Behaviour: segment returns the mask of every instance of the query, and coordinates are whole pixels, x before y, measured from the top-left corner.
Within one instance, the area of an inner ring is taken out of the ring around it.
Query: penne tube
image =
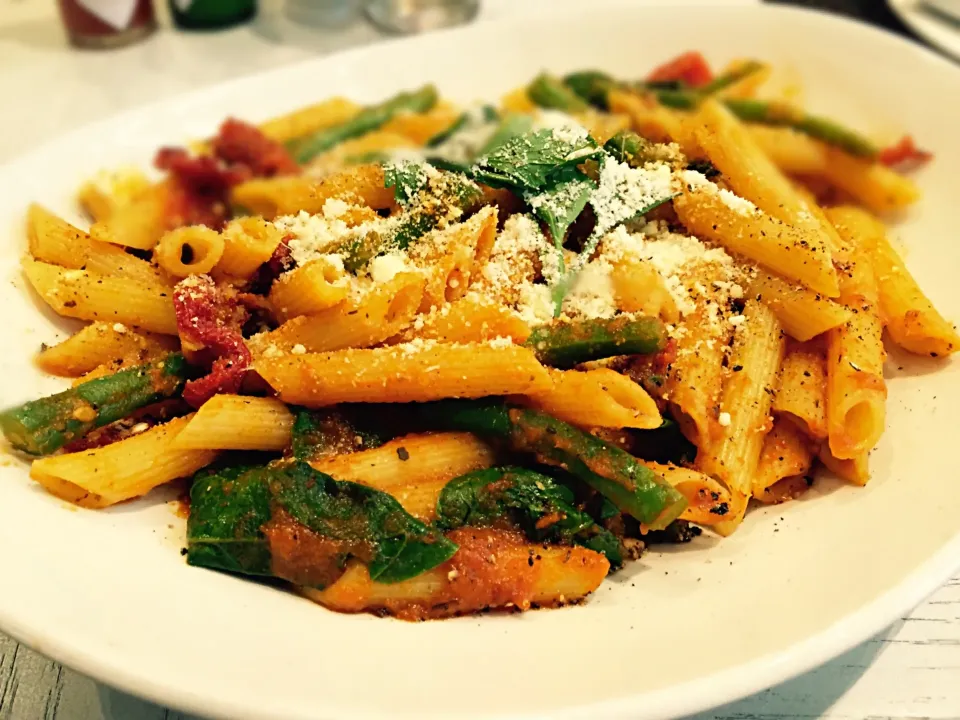
[[[143,250],[152,250],[168,227],[167,209],[170,197],[170,189],[164,182],[150,187],[128,203],[117,207],[106,219],[94,223],[89,230],[91,238],[98,241]]]
[[[282,143],[286,143],[347,121],[359,113],[362,107],[356,103],[343,97],[334,97],[319,103],[298,109],[260,124],[259,128],[268,138]]]
[[[583,427],[655,429],[663,423],[656,403],[641,386],[629,378],[613,370],[607,369],[549,371],[554,384],[548,390],[528,395],[521,401],[528,406],[544,412],[566,422]]]
[[[349,285],[343,269],[323,258],[317,258],[282,275],[273,283],[269,296],[274,312],[281,321],[304,315],[312,315],[337,306],[347,297]]]
[[[770,411],[784,352],[783,335],[775,315],[763,304],[752,299],[747,301],[743,314],[745,319],[735,334],[728,365],[739,370],[730,372],[725,379],[720,399],[718,421],[722,431],[716,438],[710,438],[698,446],[697,469],[719,479],[731,492],[732,504],[730,516],[715,527],[724,535],[733,532],[742,520],[752,489],[764,440],[771,427]]]
[[[653,317],[659,317],[668,323],[674,324],[680,321],[680,315],[674,298],[666,288],[660,273],[650,264],[633,257],[628,257],[615,264],[610,274],[617,306],[622,312],[635,313]]]
[[[217,265],[224,251],[224,240],[220,233],[204,226],[187,226],[168,231],[160,239],[154,249],[154,259],[161,268],[174,277],[181,278],[194,274],[207,274]]]
[[[783,418],[779,418],[774,421],[773,427],[764,440],[752,486],[752,496],[772,502],[780,493],[766,494],[768,490],[785,478],[804,476],[810,471],[814,457],[810,441],[798,425]]]
[[[176,435],[190,422],[191,415],[173,420],[107,446],[68,454],[51,456],[35,460],[31,467],[31,477],[54,494],[84,507],[95,508],[105,507],[143,495],[158,486],[179,478],[188,476],[212,462],[218,453],[211,450],[179,449],[175,444]]]
[[[118,323],[93,322],[59,344],[42,349],[36,360],[39,367],[46,372],[64,377],[78,377],[106,365],[119,363],[129,365],[141,364],[178,349],[175,339],[168,336],[138,333]]]
[[[865,486],[869,480],[868,453],[866,452],[849,459],[839,459],[832,454],[827,443],[822,443],[818,453],[818,458],[828,470],[840,478],[857,486]]]
[[[825,145],[807,135],[792,128],[755,124],[747,124],[747,128],[753,141],[759,146],[770,160],[784,173],[792,175],[825,176],[828,162],[828,153]]]
[[[552,388],[552,379],[531,350],[519,346],[495,347],[488,344],[449,345],[448,344],[403,345],[369,350],[352,349],[335,352],[258,359],[253,367],[285,402],[310,407],[322,407],[344,402],[424,402],[447,398],[477,398],[495,395],[528,394]]]
[[[251,277],[264,263],[268,262],[282,239],[282,232],[272,224],[259,217],[241,217],[228,222],[221,234],[224,245],[222,254],[215,268],[216,272],[225,276],[246,279]]]
[[[393,495],[409,513],[425,522],[432,522],[436,516],[436,505],[441,491],[451,479],[470,472],[491,467],[495,464],[496,455],[488,445],[470,433],[437,433],[433,434],[410,435],[395,439],[378,448],[352,453],[335,455],[312,462],[313,467],[337,479],[361,483]]]
[[[846,322],[853,314],[850,309],[814,291],[790,283],[775,275],[761,271],[750,282],[746,296],[758,298],[773,311],[784,330],[789,336],[799,341],[806,341]]]
[[[839,244],[834,228],[812,209],[806,198],[797,193],[790,181],[767,156],[751,135],[750,130],[719,102],[708,99],[702,103],[693,120],[695,137],[709,159],[721,172],[724,180],[738,195],[751,201],[763,212],[797,230],[804,236],[809,251],[829,266],[831,258],[831,248]],[[832,296],[828,289],[813,287]]]
[[[33,288],[54,311],[63,316],[139,327],[152,332],[170,335],[177,335],[177,325],[172,298],[172,293],[168,287],[149,286],[131,278],[120,276],[101,276],[84,270],[70,270],[44,263],[24,259],[23,265],[24,271]]]
[[[663,478],[687,499],[688,505],[678,518],[701,525],[714,525],[722,522],[730,510],[731,497],[728,489],[714,478],[692,469],[678,466],[647,461],[643,461],[644,464]]]
[[[282,402],[272,398],[219,394],[212,397],[203,404],[183,430],[178,434],[173,444],[175,448],[205,450],[248,450],[279,451],[289,447],[294,419],[293,415]]]
[[[695,186],[684,182],[681,194],[674,199],[674,207],[680,220],[693,235],[716,242],[731,251],[752,260],[786,278],[791,279],[828,297],[836,297],[839,291],[836,271],[833,266],[830,254],[811,235],[759,210],[748,203],[740,205],[733,195],[725,196],[712,182]]]
[[[460,111],[448,102],[442,101],[427,111],[415,113],[409,112],[396,114],[379,129],[383,132],[399,134],[406,138],[415,146],[424,146],[428,140],[449,128],[459,119]]]
[[[78,200],[83,208],[95,222],[104,221],[118,208],[133,201],[141,194],[148,190],[151,184],[148,178],[137,167],[130,167],[99,173],[97,177],[85,183],[78,192]]]
[[[278,216],[293,214],[303,211],[313,214],[320,213],[327,201],[332,198],[346,198],[359,201],[374,209],[396,209],[393,187],[385,187],[383,169],[380,165],[361,165],[320,180],[312,179],[306,176],[284,177],[251,180],[234,187],[231,192],[231,202],[267,219],[272,219]]]
[[[465,222],[433,231],[413,245],[408,252],[410,259],[416,267],[420,268],[427,279],[420,308],[422,314],[462,298],[476,278],[477,271],[490,255],[496,239],[497,227],[497,210],[492,207],[486,207]]]
[[[838,149],[826,147],[827,160],[824,173],[832,184],[851,195],[859,202],[873,212],[880,213],[887,213],[900,210],[916,202],[920,196],[919,190],[910,179],[880,163],[858,158]]]
[[[118,246],[92,240],[90,236],[38,205],[32,204],[28,212],[28,231],[29,251],[34,259],[72,269],[83,269],[102,275],[124,275],[148,283],[162,285],[169,284],[169,279],[151,264],[126,252]]]
[[[716,423],[716,406],[718,402],[722,385],[723,361],[731,339],[732,326],[725,322],[719,323],[712,322],[707,307],[699,307],[694,314],[684,317],[678,327],[676,357],[669,367],[660,396],[670,404],[673,416],[688,439],[698,447],[720,431]]]
[[[855,312],[844,325],[827,332],[827,379],[826,412],[829,444],[832,455],[840,459],[850,459],[869,451],[876,443],[883,432],[885,420],[886,386],[883,375],[885,356],[882,340],[882,325],[879,315],[877,286],[870,260],[868,242],[860,232],[859,226],[843,220],[846,216],[833,211],[828,211],[844,242],[849,260],[841,271],[841,301]]]
[[[418,338],[425,340],[435,340],[446,343],[466,343],[508,338],[517,344],[523,344],[530,335],[531,329],[516,313],[505,306],[488,301],[477,295],[470,295],[448,304],[424,316],[419,316],[414,323],[396,338],[397,343],[408,342]]]
[[[913,353],[935,357],[948,355],[960,349],[960,337],[952,326],[936,309],[923,292],[888,239],[883,224],[861,209],[852,207],[839,207],[830,209],[829,214],[851,238],[858,241],[870,255],[877,285],[880,315],[886,330],[897,345]]]
[[[579,601],[599,586],[609,570],[609,563],[603,555],[581,547],[567,547],[528,543],[517,533],[502,530],[465,528],[448,533],[448,537],[460,547],[451,559],[435,568],[405,581],[389,584],[372,581],[366,565],[352,564],[334,584],[323,590],[304,588],[299,589],[309,598],[329,608],[342,612],[382,611],[410,620],[445,617],[495,608],[516,607],[523,610],[536,606],[554,606]]]
[[[789,345],[780,371],[780,383],[773,405],[774,412],[797,424],[812,438],[822,440],[827,438],[826,404],[826,376],[824,351],[816,344],[806,343]]]
[[[413,319],[421,302],[425,278],[417,273],[400,273],[386,283],[374,285],[359,296],[329,309],[289,320],[275,330],[257,335],[250,339],[248,345],[254,354],[268,356],[295,349],[305,352],[324,352],[349,348],[363,348],[379,344],[404,329]]]

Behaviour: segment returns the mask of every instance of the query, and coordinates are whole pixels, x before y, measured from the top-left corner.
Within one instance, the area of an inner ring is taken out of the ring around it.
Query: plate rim
[[[824,664],[870,639],[921,603],[960,570],[960,530],[937,551],[887,591],[841,617],[832,624],[801,641],[730,668],[664,688],[566,708],[551,713],[549,717],[576,720],[598,717],[637,717],[637,708],[642,700],[643,717],[652,720],[671,718],[716,708],[794,678]],[[92,655],[77,644],[48,634],[44,629],[19,620],[4,607],[0,593],[0,630],[28,647],[103,684],[163,706],[206,717],[239,719],[260,717],[233,702],[169,685],[123,666],[122,660]],[[330,53],[206,86],[141,105],[62,133],[0,163],[0,180],[7,180],[19,167],[81,136],[173,103],[191,103],[214,89],[218,91],[275,75],[281,75],[301,66],[349,61],[374,47],[415,45],[422,36],[395,38]],[[819,16],[823,21],[847,26],[853,33],[865,33],[960,75],[960,67],[938,52],[890,30],[822,10],[784,5],[749,4],[725,6],[724,11],[762,13],[774,16]],[[622,0],[605,0],[588,8],[564,8],[551,17],[551,22],[561,24],[603,7],[629,6],[654,11],[658,5],[673,6],[668,0],[637,6]],[[479,21],[469,26],[438,31],[429,35],[469,35],[492,25],[511,25],[539,15],[533,12]],[[277,716],[291,720],[340,717],[326,712],[308,715],[289,713]],[[386,719],[386,715],[365,710],[349,712],[352,718]],[[505,713],[493,716],[503,720],[527,720],[538,715]],[[702,3],[716,10],[718,3]],[[466,713],[463,718],[480,717]]]

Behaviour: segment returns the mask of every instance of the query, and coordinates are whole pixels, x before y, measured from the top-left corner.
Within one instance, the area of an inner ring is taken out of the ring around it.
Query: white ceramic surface
[[[875,480],[864,490],[823,481],[802,501],[751,515],[736,536],[653,553],[605,583],[585,607],[415,625],[363,616],[339,616],[279,591],[184,565],[178,553],[184,527],[160,494],[107,512],[73,511],[29,483],[20,464],[0,466],[0,563],[6,570],[0,600],[0,629],[84,672],[165,704],[217,717],[325,718],[531,716],[572,717],[665,717],[690,712],[745,695],[801,672],[866,639],[935,589],[960,565],[960,487],[946,452],[960,417],[959,365],[891,356],[888,433],[872,458]],[[850,22],[785,8],[618,8],[615,21],[595,9],[544,20],[518,19],[383,45],[218,86],[77,131],[0,170],[0,227],[9,241],[0,259],[0,300],[8,337],[0,362],[0,403],[8,404],[60,386],[32,369],[28,355],[42,342],[58,338],[58,326],[24,293],[17,266],[25,205],[36,198],[69,215],[71,191],[98,167],[148,160],[156,145],[208,133],[226,113],[257,120],[335,92],[370,101],[429,78],[457,99],[495,96],[544,67],[559,71],[590,66],[635,75],[681,49],[701,48],[716,62],[750,54],[797,72],[806,84],[810,106],[879,133],[905,127],[937,153],[937,162],[920,177],[927,196],[901,227],[913,271],[949,316],[960,314],[960,297],[953,275],[960,257],[952,220],[951,171],[960,161],[950,112],[928,114],[929,104],[960,96],[960,73],[945,61],[895,37]]]
[[[928,9],[924,9],[922,0],[888,0],[888,4],[904,23],[912,29],[918,36],[959,60],[960,60],[960,23],[952,23],[944,18],[931,13]],[[956,3],[959,9],[960,3]]]

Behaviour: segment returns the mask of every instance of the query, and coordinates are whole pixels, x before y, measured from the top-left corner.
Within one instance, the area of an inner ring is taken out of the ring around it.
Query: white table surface
[[[0,162],[64,131],[148,101],[343,48],[374,41],[382,36],[361,21],[336,32],[306,29],[287,22],[269,3],[257,24],[216,34],[184,34],[163,30],[147,42],[109,53],[70,51],[54,14],[52,0],[0,0]],[[828,718],[832,720],[883,720],[960,718],[960,576],[943,587],[921,607],[874,639],[832,662],[801,677],[734,704],[698,716],[695,720],[778,720],[788,718]],[[108,688],[54,663],[0,634],[0,720],[189,720],[188,716],[147,703]],[[532,3],[555,6],[560,0],[485,0],[484,16],[492,17]]]

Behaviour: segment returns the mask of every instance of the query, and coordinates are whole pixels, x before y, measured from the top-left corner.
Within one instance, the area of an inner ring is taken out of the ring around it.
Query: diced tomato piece
[[[899,171],[904,172],[916,169],[926,164],[933,158],[933,154],[917,147],[911,135],[906,135],[893,145],[881,150],[878,157],[879,162],[889,167],[893,167]]]
[[[715,76],[706,60],[700,52],[691,51],[682,54],[653,70],[647,78],[647,82],[666,82],[677,81],[694,88],[703,86],[711,82]]]

